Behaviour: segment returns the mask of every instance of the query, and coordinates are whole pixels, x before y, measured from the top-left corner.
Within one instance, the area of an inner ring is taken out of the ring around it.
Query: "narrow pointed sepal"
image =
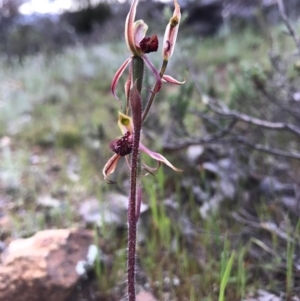
[[[131,60],[132,60],[132,57],[131,57],[127,59],[126,60],[117,71],[114,76],[112,80],[111,87],[111,91],[115,98],[121,102],[121,101],[116,94],[116,87],[118,83],[121,76]]]
[[[181,16],[180,7],[177,1],[178,0],[174,0],[174,3],[175,7],[173,15],[169,22],[165,31],[165,33],[163,43],[163,59],[167,61],[170,59],[173,54],[176,42]]]
[[[137,54],[137,53],[134,36],[134,21],[136,13],[136,10],[139,0],[134,0],[131,5],[130,9],[125,22],[125,38],[128,48],[133,54]]]
[[[152,72],[154,75],[156,80],[156,84],[157,83],[155,91],[151,91],[154,93],[158,93],[161,88],[161,83],[162,81],[160,75],[158,71],[155,67],[147,57],[148,56],[144,55],[142,57],[144,61],[149,68]]]
[[[147,148],[142,144],[140,142],[140,150],[147,154],[148,155],[152,158],[165,164],[171,168],[175,171],[177,172],[181,172],[184,170],[181,170],[172,165],[165,157],[158,153],[152,151]]]
[[[186,81],[187,80],[179,81],[172,77],[168,75],[163,75],[163,78],[162,78],[164,82],[167,82],[173,84],[179,85],[183,85]]]
[[[108,178],[110,174],[112,174],[114,172],[121,157],[120,155],[116,154],[114,154],[107,162],[104,167],[103,169],[103,173],[105,181],[106,181],[111,184],[115,183]]]
[[[162,162],[161,161],[157,161],[158,164],[157,167],[151,167],[146,164],[143,161],[142,164],[142,168],[147,172],[146,175],[149,173],[150,174],[154,176],[154,174],[160,167]]]

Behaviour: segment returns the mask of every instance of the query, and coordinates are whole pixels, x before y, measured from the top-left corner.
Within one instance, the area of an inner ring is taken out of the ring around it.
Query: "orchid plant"
[[[153,174],[160,166],[162,162],[177,172],[182,171],[172,165],[164,156],[149,149],[141,143],[140,139],[142,124],[147,116],[156,95],[160,91],[163,81],[178,85],[184,84],[185,81],[179,81],[170,76],[165,74],[168,63],[174,51],[181,16],[180,7],[177,0],[174,0],[175,10],[166,28],[162,50],[162,65],[159,72],[149,59],[146,54],[152,52],[157,52],[159,44],[157,34],[150,37],[145,36],[148,28],[147,24],[142,20],[134,21],[139,0],[133,0],[125,24],[125,39],[131,56],[125,60],[114,76],[111,85],[111,91],[115,98],[122,102],[116,94],[116,88],[120,78],[128,66],[128,76],[125,85],[125,92],[126,106],[123,112],[119,112],[118,124],[123,136],[110,142],[110,147],[114,154],[105,165],[103,171],[104,179],[110,183],[114,183],[108,178],[115,170],[117,165],[122,157],[124,156],[129,166],[130,174],[130,191],[128,209],[128,245],[127,268],[127,285],[128,301],[136,301],[135,279],[136,237],[136,225],[140,214],[141,196],[141,186],[139,182],[140,173],[141,173],[139,166],[142,166],[147,172]],[[154,87],[150,92],[150,96],[143,111],[142,105],[141,92],[143,85],[144,65],[147,65],[155,77],[155,83]],[[140,151],[145,153],[158,162],[158,166],[154,168],[147,166],[144,162],[140,162]]]

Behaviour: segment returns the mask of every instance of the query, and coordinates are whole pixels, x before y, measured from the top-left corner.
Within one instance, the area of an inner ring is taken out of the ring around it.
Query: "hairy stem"
[[[144,61],[139,57],[134,57],[132,61],[132,83],[135,83],[130,91],[129,101],[131,106],[133,125],[133,145],[131,157],[130,191],[128,211],[128,255],[127,262],[128,300],[131,301],[136,301],[135,279],[136,235],[137,215],[138,217],[139,212],[137,212],[137,180],[139,173],[139,150],[140,136],[142,121],[142,103],[140,93],[141,93],[144,68]]]

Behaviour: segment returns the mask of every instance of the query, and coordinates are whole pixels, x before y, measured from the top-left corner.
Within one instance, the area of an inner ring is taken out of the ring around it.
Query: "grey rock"
[[[123,227],[127,222],[128,196],[123,195],[115,192],[109,192],[104,195],[102,201],[97,200],[99,199],[93,198],[89,199],[83,202],[79,209],[79,213],[84,220],[88,224],[95,224],[100,227],[106,224],[118,226]],[[148,206],[142,203],[141,206],[141,213],[147,210]]]
[[[204,147],[200,145],[192,145],[187,148],[186,153],[187,157],[191,164],[192,163],[196,163],[197,159],[202,155],[204,151]]]
[[[43,206],[41,207],[52,208],[59,208],[61,203],[60,200],[54,198],[50,195],[42,195],[44,196],[39,196],[37,199],[37,204]]]

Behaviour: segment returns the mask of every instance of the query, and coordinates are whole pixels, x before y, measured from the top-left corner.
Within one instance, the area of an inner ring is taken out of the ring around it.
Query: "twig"
[[[196,138],[190,139],[183,141],[179,141],[177,144],[167,143],[164,144],[164,149],[169,150],[178,150],[194,145],[214,143],[217,144],[228,144],[239,143],[252,148],[258,151],[267,153],[271,155],[284,157],[286,158],[300,160],[300,153],[293,151],[286,151],[269,146],[258,144],[253,143],[244,138],[239,136],[235,137],[231,137],[227,139],[221,139],[231,130],[227,129],[222,132],[221,131],[209,136],[202,138]]]
[[[281,109],[285,111],[295,118],[295,119],[300,120],[300,111],[294,109],[294,110],[285,106],[285,105],[280,104],[280,102],[275,97],[270,95],[268,91],[264,88],[260,88],[261,93],[271,102],[277,106]]]
[[[294,159],[300,160],[300,153],[293,151],[286,151],[274,148],[269,146],[258,144],[253,143],[244,138],[244,137],[239,136],[227,140],[227,143],[234,143],[234,142],[243,144],[256,150],[267,153],[273,155]]]
[[[208,105],[211,110],[216,113],[223,116],[232,117],[244,122],[247,123],[258,126],[268,129],[273,130],[285,130],[297,135],[298,136],[300,136],[300,128],[294,125],[289,123],[277,122],[273,122],[267,121],[244,114],[233,110],[229,110],[228,108],[223,105],[222,109],[220,109],[216,106],[212,104],[209,101]]]
[[[169,150],[179,150],[193,145],[206,144],[216,142],[220,139],[224,137],[229,133],[236,123],[236,120],[232,120],[226,128],[221,129],[215,133],[207,136],[205,137],[196,137],[183,140],[179,141],[179,143],[177,138],[176,143],[172,144],[173,143],[169,142],[164,141],[163,146],[164,149]]]
[[[218,114],[223,116],[235,118],[239,120],[250,124],[255,125],[269,129],[274,130],[286,130],[298,136],[300,136],[300,128],[292,124],[279,122],[271,122],[259,119],[233,110],[229,110],[228,107],[214,99],[210,98],[208,99],[207,105],[212,111]],[[195,82],[195,87],[201,97],[202,93],[202,92],[196,80]]]
[[[244,137],[237,135],[235,135],[230,132],[236,122],[240,121],[266,129],[288,131],[294,134],[298,137],[300,137],[300,128],[293,124],[280,122],[272,122],[253,117],[246,114],[231,110],[224,104],[214,99],[209,98],[206,104],[210,110],[221,116],[228,118],[233,118],[232,125],[221,131],[216,122],[212,122],[205,114],[204,118],[214,125],[218,127],[219,131],[218,132],[203,138],[195,138],[186,140],[178,143],[176,148],[173,145],[173,149],[177,149],[192,145],[211,143],[239,143],[265,153],[277,156],[300,160],[300,153],[293,151],[287,151],[275,148],[270,146],[253,143]],[[195,78],[193,70],[193,66],[189,66],[190,71],[194,79],[195,87],[201,98],[203,93],[198,81]],[[194,115],[198,115],[203,119],[202,113],[193,113]],[[223,139],[228,133],[232,136],[227,139]]]
[[[298,50],[299,56],[300,54],[300,40],[295,30],[291,24],[286,12],[283,0],[277,0],[279,12],[282,19],[284,23],[288,30],[289,34],[293,39],[295,43]]]
[[[263,221],[256,222],[250,221],[240,216],[238,213],[234,212],[235,213],[232,213],[233,218],[240,222],[248,225],[254,228],[261,229],[265,230],[271,233],[275,234],[280,238],[286,241],[293,242],[295,242],[295,240],[289,236],[286,232],[282,231],[275,223],[271,222],[261,222]]]

